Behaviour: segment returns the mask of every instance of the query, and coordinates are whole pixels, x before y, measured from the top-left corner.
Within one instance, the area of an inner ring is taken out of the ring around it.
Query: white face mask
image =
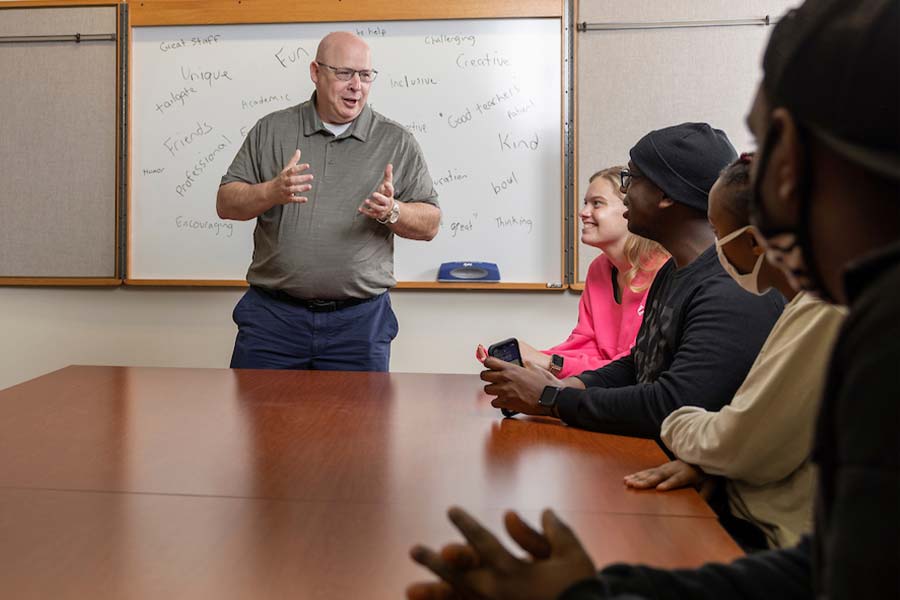
[[[766,255],[763,254],[759,256],[751,272],[746,274],[740,274],[734,266],[728,259],[722,250],[723,246],[735,239],[746,231],[751,230],[754,226],[748,225],[735,231],[721,239],[716,239],[716,249],[719,261],[726,273],[734,279],[740,287],[749,292],[759,296],[763,295],[766,291],[760,291],[758,284],[758,275]]]
[[[774,235],[769,239],[765,240],[766,255],[770,263],[780,269],[784,274],[790,286],[796,290],[806,290],[815,295],[819,295],[819,288],[813,283],[808,274],[802,250],[798,243],[796,234],[790,233],[780,233]]]

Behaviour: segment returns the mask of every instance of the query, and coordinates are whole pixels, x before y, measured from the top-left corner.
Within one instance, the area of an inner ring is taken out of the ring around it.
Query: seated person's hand
[[[521,367],[494,357],[487,357],[484,362],[484,366],[488,369],[481,372],[480,376],[482,380],[489,383],[483,388],[486,393],[497,397],[490,403],[496,408],[504,408],[521,413],[533,415],[550,415],[550,409],[538,404],[538,399],[546,386],[565,387],[564,383],[545,370],[528,363],[526,367]]]
[[[520,340],[519,345],[520,353],[525,364],[530,363],[543,369],[549,370],[550,364],[550,356],[539,351],[532,346]]]
[[[680,460],[675,460],[659,466],[629,475],[624,478],[626,486],[638,489],[647,489],[654,488],[660,491],[667,491],[692,486],[697,487],[709,478],[703,471],[696,467]]]
[[[472,598],[498,600],[534,600],[556,597],[576,582],[593,577],[595,573],[594,565],[575,535],[551,510],[545,510],[542,516],[543,533],[535,531],[513,512],[508,512],[504,518],[506,529],[512,539],[530,555],[530,559],[521,559],[514,556],[486,529],[460,508],[451,508],[447,515],[467,540],[468,544],[448,544],[439,553],[422,546],[416,546],[411,551],[412,558],[439,576],[444,581],[412,584],[407,590],[408,600],[446,600]]]
[[[523,362],[527,364],[530,363],[540,367],[549,371],[550,361],[550,356],[543,353],[537,350],[532,346],[522,341],[518,341],[518,345]],[[475,357],[479,362],[484,363],[485,359],[489,356],[484,345],[478,344],[475,353]]]
[[[476,358],[479,362],[484,363],[485,359],[489,357],[486,348],[482,344],[478,344],[476,348],[475,355]]]

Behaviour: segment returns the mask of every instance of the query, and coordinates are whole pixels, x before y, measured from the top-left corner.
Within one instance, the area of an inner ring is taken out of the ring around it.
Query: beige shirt
[[[730,506],[733,514],[757,525],[766,534],[770,547],[790,547],[812,528],[812,502],[816,475],[809,459],[814,426],[831,349],[846,312],[801,292],[785,308],[732,401],[717,413],[691,406],[676,409],[662,424],[661,438],[677,457],[712,474],[726,477]]]

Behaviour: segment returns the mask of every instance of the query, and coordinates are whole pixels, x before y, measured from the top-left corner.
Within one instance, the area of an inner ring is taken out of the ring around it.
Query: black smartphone
[[[489,346],[487,353],[489,355],[519,366],[524,366],[522,361],[517,338],[509,338]],[[504,408],[500,408],[501,412],[505,417],[514,417],[519,412]]]

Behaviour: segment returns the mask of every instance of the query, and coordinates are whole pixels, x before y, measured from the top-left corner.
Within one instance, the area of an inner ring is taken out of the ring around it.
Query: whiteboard
[[[215,199],[218,184],[250,128],[261,116],[308,100],[314,88],[307,71],[319,40],[331,30],[348,30],[360,34],[371,45],[373,65],[379,72],[368,97],[372,108],[408,128],[420,142],[444,212],[438,237],[427,243],[395,238],[395,275],[399,282],[434,282],[441,262],[475,260],[497,262],[504,283],[556,283],[562,281],[562,72],[560,19],[471,20],[154,27],[132,28],[130,185],[128,253],[128,281],[243,281],[251,259],[253,222],[222,221],[216,216]]]

